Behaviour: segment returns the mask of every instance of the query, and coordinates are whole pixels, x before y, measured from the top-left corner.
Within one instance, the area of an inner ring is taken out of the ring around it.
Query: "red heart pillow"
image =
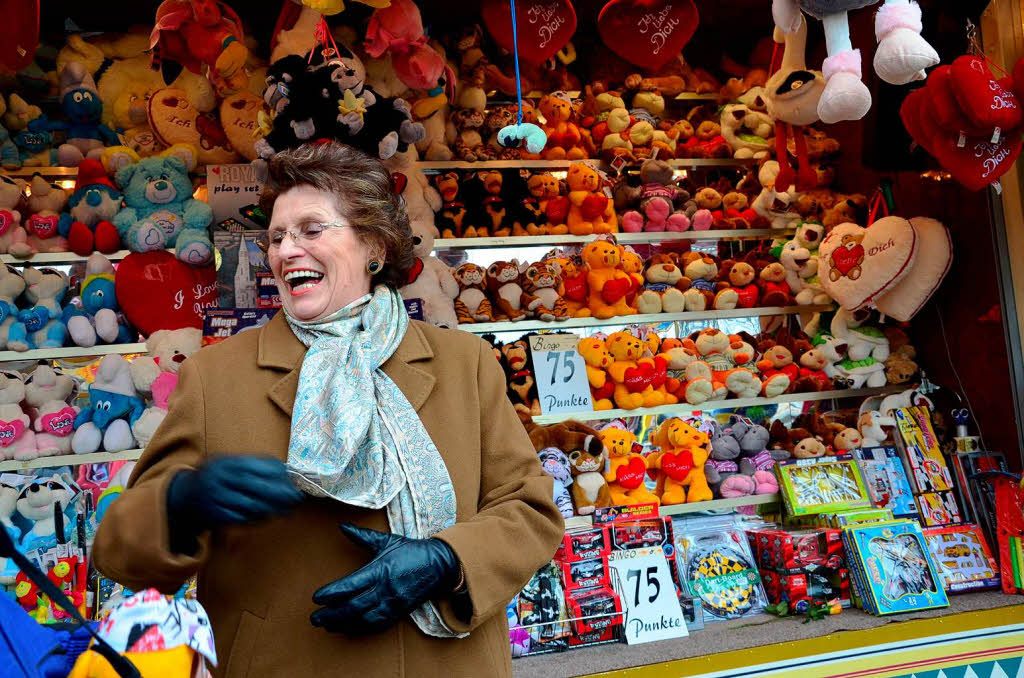
[[[568,43],[575,32],[577,21],[574,9],[569,0],[517,0],[516,6],[517,45],[513,45],[511,10],[508,0],[486,0],[482,9],[482,16],[487,29],[498,45],[511,53],[517,46],[520,58],[533,65],[540,65],[552,57]]]
[[[218,296],[216,271],[213,266],[198,268],[182,263],[171,253],[163,251],[130,254],[116,267],[115,290],[118,302],[130,323],[147,336],[160,329],[178,329],[188,327],[203,329],[203,309],[217,306]]]
[[[670,478],[678,482],[682,482],[687,478],[694,467],[694,463],[692,453],[688,450],[683,450],[678,453],[670,452],[663,453],[660,462],[662,471]]]
[[[1019,101],[1024,97],[1024,56],[1017,63],[1014,68],[1011,75],[1013,84],[1012,88]]]
[[[651,386],[655,371],[653,366],[649,363],[640,363],[637,367],[626,369],[624,375],[624,383],[630,393],[638,393],[644,391],[647,387]]]
[[[598,18],[598,28],[602,40],[607,47],[624,59],[642,68],[654,71],[676,57],[693,36],[699,23],[699,15],[693,0],[611,0],[602,9]]]
[[[931,73],[927,80],[925,107],[937,121],[941,128],[948,132],[976,136],[980,136],[992,131],[977,127],[968,119],[961,109],[952,85],[952,67],[947,65],[936,68]]]
[[[951,67],[951,85],[963,113],[973,124],[989,133],[997,127],[1004,131],[1009,131],[1021,125],[1024,115],[1016,96],[993,78],[984,60],[974,55],[964,55],[955,60]]]
[[[1020,133],[1004,134],[998,143],[993,144],[988,137],[968,137],[963,147],[958,146],[958,135],[943,131],[933,119],[925,116],[919,121],[924,135],[928,140],[927,144],[923,144],[944,169],[950,172],[957,181],[970,190],[978,191],[994,183],[1011,168],[1021,152],[1022,140]]]
[[[645,464],[641,458],[633,456],[628,463],[617,468],[616,473],[616,483],[621,487],[627,490],[637,489],[644,481],[644,477],[647,469]]]
[[[900,110],[900,116],[905,128],[915,142],[931,154],[929,139],[922,126],[923,110],[928,96],[923,88],[912,92],[905,98]]]

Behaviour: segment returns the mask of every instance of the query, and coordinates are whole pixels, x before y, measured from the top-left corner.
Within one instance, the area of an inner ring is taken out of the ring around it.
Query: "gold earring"
[[[366,267],[368,272],[371,276],[379,273],[382,268],[382,262],[375,258],[368,262]]]

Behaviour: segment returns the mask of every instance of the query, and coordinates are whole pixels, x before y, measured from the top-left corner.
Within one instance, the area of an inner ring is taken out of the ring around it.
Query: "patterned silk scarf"
[[[312,496],[331,498],[347,504],[372,509],[386,508],[391,532],[412,538],[427,538],[455,524],[456,495],[444,461],[409,400],[380,368],[400,345],[410,321],[398,291],[379,285],[375,291],[322,320],[307,323],[285,316],[294,333],[308,348],[302,363],[292,417],[287,466],[298,487]],[[460,637],[444,623],[433,601],[412,612],[412,619],[425,634],[440,637]]]

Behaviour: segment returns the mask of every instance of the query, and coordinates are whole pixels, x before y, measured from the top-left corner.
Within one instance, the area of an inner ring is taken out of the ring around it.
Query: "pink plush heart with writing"
[[[60,437],[65,437],[69,435],[73,432],[76,413],[74,409],[70,407],[66,407],[58,412],[43,415],[40,420],[42,433],[48,434]]]
[[[635,456],[630,459],[628,463],[616,469],[616,483],[621,487],[627,490],[632,490],[638,488],[644,481],[644,477],[647,469],[645,464],[641,458]]]
[[[827,293],[845,309],[854,310],[872,302],[891,288],[905,276],[914,260],[919,246],[916,233],[910,222],[899,217],[884,217],[866,229],[856,224],[846,223],[836,226],[823,241],[819,250],[819,277]]]
[[[967,137],[963,146],[959,146],[959,135],[946,132],[939,128],[936,122],[928,116],[923,116],[920,122],[924,134],[928,139],[927,150],[962,185],[972,191],[978,191],[994,183],[1013,166],[1021,152],[1022,146],[1022,138],[1019,132],[1003,134],[998,142],[993,144],[989,137]]]
[[[1024,117],[1021,107],[1015,95],[994,78],[984,60],[974,55],[964,55],[955,60],[951,67],[951,87],[964,114],[973,124],[989,133],[997,127],[1005,132],[1020,126]]]
[[[938,220],[927,218],[915,218],[910,221],[917,234],[919,242],[919,250],[906,276],[875,302],[876,308],[884,314],[900,322],[907,322],[915,315],[935,292],[950,269],[953,257],[953,247],[948,229]]]
[[[692,453],[688,450],[683,450],[677,453],[673,452],[664,452],[660,460],[660,465],[663,472],[671,479],[679,482],[683,481],[687,478],[694,468],[694,462]]]
[[[516,0],[516,16],[517,46],[520,59],[538,67],[552,57],[568,43],[575,32],[577,21],[575,10],[569,0]],[[511,10],[510,3],[504,0],[485,0],[481,11],[485,26],[497,44],[509,52],[514,52]]]
[[[602,9],[598,18],[598,28],[602,40],[607,47],[624,59],[642,68],[656,70],[671,60],[676,58],[695,33],[699,22],[699,14],[693,0],[611,0]]]
[[[25,424],[22,420],[6,421],[0,420],[0,447],[8,447],[16,442],[21,436],[25,429]]]
[[[218,295],[216,271],[213,266],[196,268],[181,262],[171,252],[156,251],[143,253],[131,253],[116,268],[115,289],[118,302],[131,324],[147,336],[160,329],[202,328],[203,309],[217,305]]]

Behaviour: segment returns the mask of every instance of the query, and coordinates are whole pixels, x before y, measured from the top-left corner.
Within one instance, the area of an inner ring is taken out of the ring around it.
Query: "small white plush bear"
[[[421,299],[423,306],[423,315],[425,321],[436,326],[446,328],[457,328],[458,321],[453,302],[459,294],[459,287],[450,270],[445,264],[431,254],[437,234],[437,228],[413,222],[413,252],[417,259],[409,275],[409,282],[399,290],[404,299]]]
[[[72,450],[71,445],[75,419],[80,408],[69,405],[68,401],[75,389],[74,379],[45,364],[41,364],[28,377],[25,382],[26,402],[33,416],[33,428],[36,433],[35,439],[38,457],[70,454]]]
[[[30,182],[30,194],[26,200],[29,215],[23,224],[28,235],[27,244],[30,252],[68,252],[69,248],[67,240],[59,234],[58,227],[61,213],[65,210],[68,200],[68,192],[59,186],[48,182],[39,175],[35,175]]]
[[[33,254],[27,243],[27,234],[22,225],[22,215],[16,208],[20,202],[24,193],[26,182],[20,179],[15,180],[5,176],[0,176],[0,253],[8,253],[20,257],[28,257]]]
[[[17,371],[0,371],[0,458],[19,460],[17,461],[34,459],[37,455],[35,438],[30,419],[20,404],[25,398],[25,385],[23,375]]]
[[[160,330],[152,334],[146,341],[148,356],[139,357],[130,364],[134,383],[139,393],[151,399],[153,403],[132,426],[132,431],[139,445],[145,447],[166,415],[170,395],[176,387],[180,365],[202,347],[202,332],[191,327],[176,330]]]
[[[0,349],[7,348],[8,338],[11,326],[15,324],[18,311],[15,301],[26,289],[25,280],[17,270],[9,266],[0,265]]]
[[[39,477],[22,487],[16,505],[19,514],[34,523],[32,529],[23,536],[22,549],[28,551],[38,548],[45,548],[52,545],[56,534],[54,514],[57,503],[65,510],[77,493],[69,477],[55,475],[50,477]],[[70,525],[65,522],[65,530]]]

